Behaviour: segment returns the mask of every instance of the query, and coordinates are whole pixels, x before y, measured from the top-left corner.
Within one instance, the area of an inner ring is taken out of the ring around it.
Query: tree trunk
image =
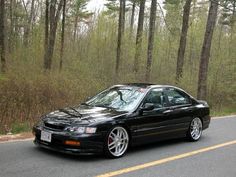
[[[134,20],[135,12],[136,4],[136,0],[133,0],[132,9],[131,15],[130,28],[130,38],[132,36],[133,32]]]
[[[207,95],[207,81],[208,67],[210,54],[211,46],[212,39],[215,25],[217,17],[218,4],[218,0],[217,0],[213,2],[211,0],[208,16],[205,33],[204,40],[202,47],[200,62],[199,70],[198,83],[198,89],[197,98],[200,99],[206,99]]]
[[[79,17],[77,13],[75,16],[74,28],[73,35],[73,40],[75,43],[77,35],[78,19]]]
[[[126,4],[126,0],[122,0],[123,2],[122,6],[123,4],[122,11],[122,35],[124,35],[125,27],[125,18]]]
[[[10,23],[10,27],[8,28],[10,28],[9,32],[8,43],[8,49],[10,53],[11,53],[14,47],[13,37],[14,33],[14,23],[13,12],[14,8],[15,0],[10,0],[9,9]]]
[[[59,69],[61,72],[62,68],[63,62],[64,46],[64,38],[65,24],[65,17],[66,13],[65,15],[66,5],[66,0],[62,0],[64,1],[63,4],[63,9],[62,22],[61,37],[61,41],[60,56],[60,60]]]
[[[156,0],[152,0],[151,5],[150,17],[149,28],[148,45],[147,56],[147,58],[146,71],[145,79],[148,83],[150,80],[151,69],[152,61],[153,52],[154,38],[155,28],[156,16],[157,6],[157,2]]]
[[[5,0],[0,0],[0,49],[1,65],[1,72],[4,73],[6,72],[6,66],[5,51],[5,26],[4,22],[5,18]]]
[[[27,23],[25,28],[24,37],[24,44],[27,48],[29,41],[29,37],[30,31],[32,24],[33,19],[34,9],[35,0],[32,0],[31,5],[30,16],[29,14],[29,17],[27,13],[28,18]]]
[[[120,0],[120,5],[119,18],[118,31],[117,48],[116,64],[115,69],[116,78],[118,77],[119,73],[119,69],[121,61],[120,62],[121,58],[121,45],[124,32],[125,15],[125,0]]]
[[[235,47],[234,43],[235,39],[234,40],[235,30],[236,12],[236,0],[233,0],[232,5],[232,9],[233,13],[232,14],[230,28],[231,28],[230,33],[230,39],[229,44],[230,42],[229,51],[229,58],[231,58],[231,63],[234,63],[235,61],[235,57],[233,57],[233,51],[235,51]],[[235,80],[234,75],[231,78],[232,83]],[[235,67],[236,69],[236,64]],[[235,71],[234,69],[233,71]]]
[[[57,26],[61,9],[63,4],[63,0],[60,0],[57,10],[56,9],[56,0],[51,0],[49,15],[49,21],[50,27],[49,29],[48,44],[45,55],[46,56],[45,61],[46,64],[45,67],[46,70],[50,70],[51,69],[53,53],[54,51],[54,47],[55,43],[56,35]]]
[[[176,81],[177,83],[182,76],[183,71],[184,59],[186,44],[188,29],[189,17],[191,6],[191,1],[193,0],[186,0],[186,2],[184,6],[183,19],[182,26],[182,30],[180,40],[177,59],[176,77]]]
[[[134,69],[133,69],[135,73],[137,73],[139,69],[139,62],[142,46],[143,27],[144,22],[144,18],[145,4],[146,0],[141,0],[140,3],[139,15],[138,24],[136,39],[136,48],[134,62]]]
[[[49,39],[48,41],[49,31],[49,0],[46,0],[45,15],[45,32],[44,30],[45,34],[44,47],[44,69],[48,69],[48,58],[47,54],[48,55],[47,51],[48,47],[48,43]]]

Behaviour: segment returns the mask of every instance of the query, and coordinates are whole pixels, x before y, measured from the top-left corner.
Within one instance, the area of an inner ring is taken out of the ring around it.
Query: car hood
[[[127,114],[126,112],[120,112],[116,111],[113,109],[101,107],[96,107],[85,105],[81,105],[77,107],[69,107],[57,110],[48,114],[44,117],[44,122],[46,122],[52,124],[59,124],[70,125],[75,124],[86,125],[100,122],[104,121]]]

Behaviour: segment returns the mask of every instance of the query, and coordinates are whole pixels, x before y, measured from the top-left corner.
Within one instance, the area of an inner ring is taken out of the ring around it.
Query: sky
[[[87,6],[88,10],[93,11],[98,10],[102,10],[104,8],[105,0],[91,0],[88,4]]]
[[[90,0],[87,6],[87,9],[90,11],[98,11],[103,9],[104,7],[105,2],[106,4],[106,0]],[[157,1],[159,2],[162,7],[163,5],[163,1],[165,0],[161,0]],[[145,3],[149,6],[150,6],[150,2]]]

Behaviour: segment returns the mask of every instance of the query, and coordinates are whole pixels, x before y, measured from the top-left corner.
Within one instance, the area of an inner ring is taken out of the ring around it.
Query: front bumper
[[[102,134],[93,134],[75,135],[65,132],[58,132],[45,129],[42,127],[34,127],[33,130],[34,135],[35,133],[35,137],[34,144],[38,146],[47,149],[64,153],[71,154],[93,154],[102,153],[103,151],[103,138]],[[52,142],[47,142],[43,141],[40,139],[42,130],[48,131],[52,134],[51,141]],[[80,145],[79,146],[67,145],[64,142],[68,140],[72,140],[79,141]]]

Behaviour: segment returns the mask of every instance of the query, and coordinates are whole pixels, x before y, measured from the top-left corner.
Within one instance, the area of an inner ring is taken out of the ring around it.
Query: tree
[[[136,72],[137,73],[139,69],[139,61],[141,52],[142,44],[143,27],[144,21],[145,4],[146,0],[141,0],[140,3],[139,13],[138,24],[136,39],[136,46],[134,62],[134,72]]]
[[[125,0],[120,0],[120,5],[119,18],[118,31],[117,48],[116,63],[115,70],[116,76],[118,76],[121,59],[121,47],[122,39],[124,34],[125,22]]]
[[[151,68],[152,62],[153,50],[154,38],[155,28],[156,16],[157,6],[157,2],[156,0],[152,0],[151,5],[150,17],[149,24],[149,31],[148,42],[147,57],[146,72],[145,79],[148,83],[150,80]]]
[[[130,25],[130,37],[133,33],[134,19],[135,14],[136,2],[138,0],[131,0],[132,4],[131,18]]]
[[[5,0],[0,0],[0,49],[1,65],[1,69],[2,73],[5,73],[6,71],[6,66],[5,51],[5,27],[4,23],[6,22],[4,22],[5,16]]]
[[[9,52],[11,52],[13,47],[13,41],[14,25],[14,17],[13,19],[14,10],[15,0],[10,0],[9,9],[9,18],[10,16],[9,21],[10,21],[10,25],[9,29],[10,27],[9,33],[8,46]]]
[[[63,4],[63,0],[60,0],[58,6],[57,4],[57,0],[51,0],[49,10],[48,12],[49,18],[45,16],[45,31],[47,31],[49,29],[48,37],[47,39],[45,34],[45,42],[45,43],[47,46],[44,57],[44,67],[46,70],[50,70],[51,69],[53,53],[54,51],[55,40],[56,36],[57,26],[60,14],[61,9]],[[46,24],[47,18],[48,18],[49,22],[49,23]],[[49,0],[46,0],[46,4],[47,2]],[[47,12],[44,14],[47,16],[46,14]],[[44,33],[46,34],[46,32]],[[47,45],[46,43],[47,41]],[[46,8],[47,10],[47,7]]]
[[[60,58],[59,69],[61,72],[63,63],[64,46],[64,38],[65,24],[66,8],[66,0],[63,0],[63,8],[62,12],[63,10],[62,16],[62,20],[61,35],[61,43],[60,54]]]
[[[117,4],[117,0],[107,0],[107,3],[105,5],[106,9],[105,14],[107,15],[111,15],[114,16],[112,15],[116,16],[117,12],[121,11],[120,10],[120,7],[118,2]]]
[[[212,40],[214,29],[216,23],[218,7],[218,1],[220,0],[210,1],[210,6],[208,14],[208,16],[205,33],[204,39],[201,52],[200,62],[198,80],[198,89],[197,98],[200,99],[206,99],[207,95],[207,84],[208,68],[210,53]]]
[[[49,68],[48,64],[49,66],[48,59],[48,55],[47,57],[48,53],[47,51],[48,49],[49,33],[49,0],[46,0],[45,7],[45,24],[44,28],[45,26],[44,31],[44,69],[48,69]]]
[[[191,5],[191,1],[193,0],[186,0],[184,7],[183,17],[182,28],[180,39],[179,47],[178,52],[177,60],[176,77],[176,78],[177,83],[182,76],[184,62],[184,58],[185,52],[186,44],[188,29],[189,17]]]
[[[27,46],[28,46],[29,40],[29,36],[32,25],[33,18],[34,12],[35,0],[32,0],[31,2],[31,6],[30,10],[31,9],[29,13],[26,11],[27,15],[26,14],[27,18],[27,22],[25,26],[24,33],[24,45]]]
[[[166,0],[162,3],[164,4],[165,14],[165,24],[167,28],[171,34],[172,35],[171,37],[180,35],[179,34],[181,29],[180,28],[182,20],[181,18],[182,12],[182,0]]]
[[[78,24],[80,21],[84,21],[84,19],[86,19],[90,17],[93,13],[88,12],[86,9],[87,4],[89,0],[76,0],[74,5],[73,7],[73,11],[72,11],[74,18],[74,23],[73,38],[75,42],[77,37],[78,31]]]

